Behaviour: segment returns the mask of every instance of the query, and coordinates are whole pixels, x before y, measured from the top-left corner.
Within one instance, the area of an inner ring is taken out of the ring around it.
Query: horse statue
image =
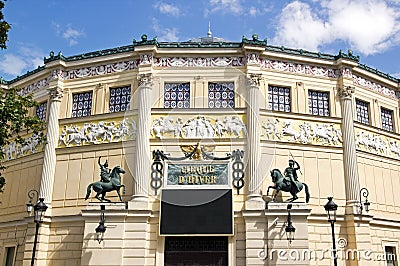
[[[271,175],[274,186],[269,186],[267,190],[267,195],[269,194],[269,190],[270,188],[275,189],[275,193],[273,194],[272,199],[271,201],[274,202],[279,192],[282,191],[291,193],[292,197],[292,198],[288,200],[288,202],[292,202],[298,199],[297,194],[299,192],[303,189],[304,186],[305,190],[306,196],[306,201],[308,204],[310,197],[309,190],[307,184],[303,183],[299,181],[295,181],[296,185],[287,180],[282,174],[279,169],[274,169],[271,171]]]
[[[107,192],[116,191],[121,202],[122,202],[122,197],[121,199],[120,190],[122,186],[124,188],[123,193],[125,194],[126,189],[125,185],[121,184],[121,180],[120,173],[124,174],[125,172],[126,171],[119,166],[117,166],[113,168],[109,175],[111,181],[107,182],[100,181],[89,184],[87,188],[87,193],[85,199],[86,200],[88,199],[91,193],[91,189],[93,188],[93,190],[97,193],[95,197],[96,198],[100,201],[103,202],[103,201],[112,202],[109,200],[104,198]],[[99,196],[102,195],[101,197]]]

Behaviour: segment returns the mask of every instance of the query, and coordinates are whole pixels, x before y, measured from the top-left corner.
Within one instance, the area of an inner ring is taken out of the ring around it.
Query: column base
[[[149,199],[147,195],[133,195],[131,199],[128,203],[128,209],[133,210],[145,210],[149,209]]]
[[[266,204],[261,195],[259,194],[252,194],[248,196],[248,197],[245,204],[245,209],[248,210],[264,210],[266,205]]]

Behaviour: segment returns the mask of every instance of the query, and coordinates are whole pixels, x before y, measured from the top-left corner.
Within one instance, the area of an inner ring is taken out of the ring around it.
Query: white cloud
[[[14,54],[12,53],[5,54],[0,60],[0,70],[5,73],[12,76],[19,76],[23,74],[28,70],[32,70],[37,68],[38,66],[43,65],[43,61],[44,53],[37,48],[31,45],[26,44],[22,44],[17,53]]]
[[[154,5],[154,7],[158,9],[161,13],[169,15],[176,17],[178,17],[182,15],[182,13],[180,9],[178,7],[171,4],[166,3],[162,2],[160,2]]]
[[[53,27],[55,28],[56,32],[57,35],[60,36],[66,40],[67,40],[70,46],[76,45],[78,43],[78,39],[85,36],[85,32],[81,29],[81,30],[74,28],[69,24],[68,25],[64,27],[57,23],[53,22]]]
[[[348,43],[352,49],[356,50],[366,55],[382,52],[392,46],[400,43],[400,11],[398,7],[388,6],[386,2],[377,0],[324,0],[317,2],[314,6],[298,1],[293,1],[284,8],[279,16],[276,35],[272,41],[277,45],[284,45],[311,50],[318,50],[321,46],[337,41],[343,41]]]
[[[174,42],[179,41],[179,37],[178,36],[179,32],[177,28],[162,28],[159,24],[157,19],[153,18],[152,21],[152,27],[154,31],[158,36],[157,37],[158,41],[165,41]]]
[[[241,0],[210,0],[209,3],[209,8],[206,13],[213,13],[217,12],[226,13],[231,13],[235,15],[238,15],[243,13],[244,9],[243,4],[242,6]]]
[[[0,70],[7,74],[15,76],[21,75],[23,71],[28,65],[22,57],[12,54],[5,54],[0,62]]]
[[[249,14],[252,16],[256,16],[258,12],[257,8],[256,8],[252,6],[252,7],[249,8]]]
[[[400,79],[400,73],[395,73],[393,74],[390,75],[392,76]]]

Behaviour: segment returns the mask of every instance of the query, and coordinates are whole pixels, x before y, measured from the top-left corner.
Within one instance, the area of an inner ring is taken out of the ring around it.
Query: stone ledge
[[[108,203],[104,202],[91,202],[86,206],[86,210],[94,211],[92,210],[98,211],[100,210],[102,205],[105,206],[105,210],[126,210],[127,208],[127,203],[125,202],[112,202]]]

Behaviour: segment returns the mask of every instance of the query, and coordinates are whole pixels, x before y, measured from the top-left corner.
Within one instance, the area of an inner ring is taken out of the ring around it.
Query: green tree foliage
[[[5,49],[7,48],[6,43],[8,40],[8,31],[9,31],[11,27],[9,23],[8,23],[4,20],[4,16],[2,11],[5,5],[5,1],[0,1],[0,47],[1,49]]]
[[[36,134],[39,136],[42,142],[44,141],[44,123],[36,116],[30,116],[28,111],[32,108],[37,107],[38,103],[34,101],[32,95],[24,96],[19,95],[17,89],[11,89],[7,90],[0,90],[0,162],[2,162],[5,158],[5,152],[4,148],[10,143],[11,140],[25,146],[26,142],[24,135],[31,133]],[[3,163],[0,163],[0,191],[2,193],[5,183],[5,178],[1,175],[5,168]]]

